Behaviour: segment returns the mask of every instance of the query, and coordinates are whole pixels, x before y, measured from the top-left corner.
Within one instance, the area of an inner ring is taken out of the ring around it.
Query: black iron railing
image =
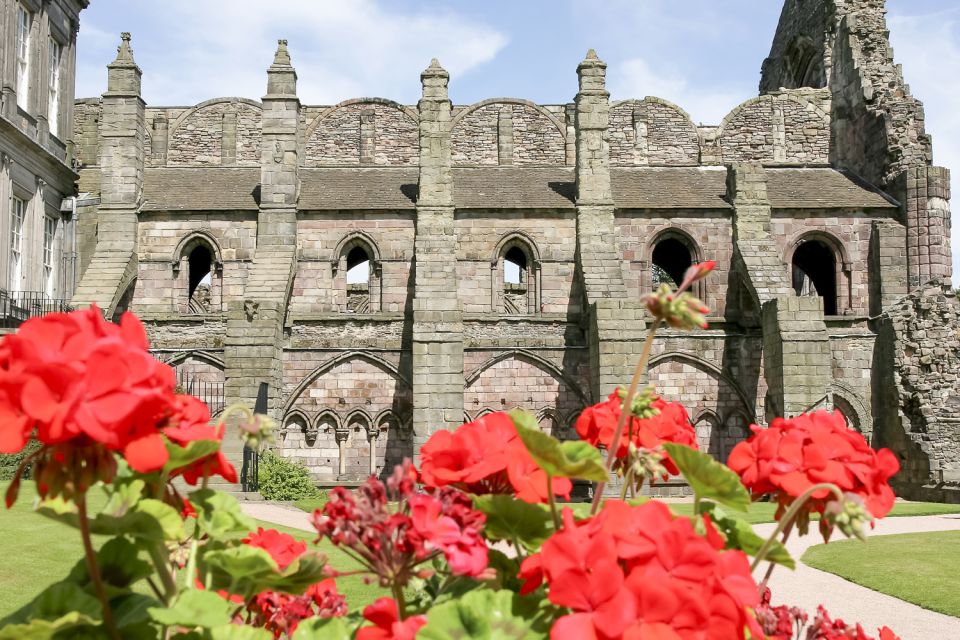
[[[41,316],[49,313],[73,311],[73,308],[66,301],[52,298],[41,292],[10,292],[0,289],[0,328],[16,328],[29,318]]]
[[[243,451],[243,459],[241,471],[241,478],[242,490],[245,492],[255,492],[259,490],[259,471],[258,467],[259,459],[259,454],[257,450],[244,446]]]
[[[219,414],[225,407],[225,401],[224,382],[209,381],[192,377],[186,372],[177,371],[177,383],[179,392],[192,395],[203,401],[208,407],[212,416]]]

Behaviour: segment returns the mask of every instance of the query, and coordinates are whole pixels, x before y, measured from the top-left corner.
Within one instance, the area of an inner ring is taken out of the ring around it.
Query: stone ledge
[[[204,323],[208,321],[221,322],[226,321],[227,317],[227,313],[201,314],[183,314],[175,312],[167,313],[149,313],[137,314],[141,321],[145,323]]]
[[[405,314],[401,312],[389,312],[358,314],[339,312],[323,312],[319,313],[303,313],[289,314],[285,325],[288,327],[298,323],[316,323],[320,322],[325,323],[334,322],[392,322],[403,321],[405,318]]]

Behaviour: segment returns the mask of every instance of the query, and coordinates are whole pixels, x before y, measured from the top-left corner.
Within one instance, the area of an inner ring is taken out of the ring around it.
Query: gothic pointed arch
[[[475,383],[483,373],[498,363],[511,359],[525,360],[544,370],[567,386],[582,402],[585,407],[590,401],[575,381],[552,362],[528,350],[516,349],[499,353],[485,361],[465,378],[465,387],[469,387]]]
[[[715,364],[699,356],[690,353],[679,351],[670,351],[651,357],[649,363],[649,370],[651,374],[651,381],[655,380],[652,373],[662,365],[674,362],[702,372],[715,379],[722,388],[718,388],[719,393],[713,396],[728,404],[726,412],[740,411],[747,415],[750,421],[755,421],[754,405],[735,380],[725,373]],[[684,405],[688,412],[700,413],[701,407]],[[665,374],[675,377],[684,373],[678,370],[670,370]],[[683,401],[683,398],[667,398],[668,400]],[[721,415],[725,411],[719,411]]]
[[[540,253],[536,243],[530,235],[520,230],[513,230],[503,235],[497,244],[491,259],[491,308],[492,312],[510,315],[539,315],[541,306],[541,264]]]
[[[308,387],[322,376],[340,365],[355,360],[367,363],[377,370],[396,380],[403,390],[409,392],[411,386],[409,380],[400,372],[398,368],[388,361],[376,355],[360,351],[351,351],[335,355],[324,362],[304,377],[298,385],[287,395],[283,405],[283,414],[290,410]]]

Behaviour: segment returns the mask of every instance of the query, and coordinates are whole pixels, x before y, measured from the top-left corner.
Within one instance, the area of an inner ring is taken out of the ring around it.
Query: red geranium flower
[[[298,541],[292,536],[273,529],[265,530],[261,526],[256,533],[251,533],[241,541],[246,544],[263,549],[268,553],[282,571],[306,552],[307,547],[304,541]]]
[[[841,412],[818,411],[788,419],[777,418],[767,429],[752,425],[754,435],[734,448],[729,457],[728,466],[738,473],[755,498],[769,494],[779,501],[778,519],[792,501],[817,484],[832,483],[845,493],[853,493],[862,497],[868,510],[877,518],[883,518],[892,508],[895,497],[888,480],[899,471],[899,463],[895,455],[887,449],[876,451],[870,447],[862,435],[848,428]],[[823,513],[827,501],[832,494],[825,489],[814,493],[805,511]]]
[[[131,314],[124,314],[119,325],[105,321],[99,310],[94,306],[88,309],[67,314],[52,314],[28,320],[13,334],[5,336],[0,346],[0,452],[13,453],[22,449],[35,428],[40,442],[47,446],[74,441],[79,444],[97,443],[112,451],[122,452],[135,471],[148,472],[161,468],[167,459],[167,451],[157,429],[158,423],[166,415],[173,397],[175,381],[172,370],[149,355],[146,333],[140,321]]]
[[[426,616],[421,615],[411,616],[401,622],[397,604],[393,599],[384,597],[377,600],[365,608],[363,614],[365,619],[375,625],[363,627],[357,631],[356,640],[413,640],[420,628],[427,624]]]
[[[655,397],[649,407],[659,412],[652,417],[643,419],[631,418],[627,421],[615,454],[618,459],[626,458],[631,441],[637,448],[655,450],[667,442],[681,444],[698,449],[696,435],[685,409],[680,403],[668,402],[659,397]],[[578,417],[575,427],[578,434],[582,439],[597,447],[611,448],[624,401],[615,390],[606,401],[587,408]],[[663,464],[670,473],[675,475],[680,472],[664,452]]]
[[[760,603],[746,556],[740,551],[723,551],[723,539],[708,529],[708,536],[697,535],[690,518],[675,517],[664,504],[652,501],[636,508],[620,501],[610,501],[596,518],[575,523],[571,510],[564,510],[564,527],[545,543],[540,552],[524,560],[519,577],[524,580],[523,593],[528,593],[546,582],[550,602],[572,609],[572,613],[559,619],[551,630],[551,640],[596,639],[600,640],[629,639],[727,640],[744,638],[746,629],[762,637],[749,609]]]
[[[427,550],[438,549],[443,552],[452,571],[457,575],[477,576],[487,568],[488,560],[488,550],[480,532],[485,519],[482,513],[473,510],[469,498],[459,493],[446,493],[446,504],[435,497],[422,494],[414,494],[408,498],[412,528],[423,540],[424,546]]]
[[[486,415],[473,422],[464,424],[453,432],[442,430],[434,434],[421,448],[421,479],[426,486],[434,488],[452,486],[474,494],[514,494],[522,500],[532,503],[547,502],[546,474],[535,462],[518,436],[512,419],[504,411]],[[553,490],[556,495],[568,497],[573,485],[568,478],[553,478]]]
[[[206,404],[193,396],[187,395],[177,395],[173,412],[168,421],[169,426],[163,429],[163,433],[172,441],[181,446],[185,446],[191,442],[203,440],[222,442],[226,428],[222,423],[216,426],[210,425],[210,412]],[[219,447],[216,452],[198,460],[185,467],[173,471],[172,477],[182,476],[189,485],[196,485],[201,478],[219,475],[232,484],[238,481],[237,471]]]
[[[346,615],[347,607],[344,597],[338,593],[334,579],[326,579],[309,587],[303,595],[294,595],[271,591],[265,591],[255,596],[248,606],[248,610],[253,616],[253,623],[272,632],[275,638],[292,637],[300,622],[305,619],[315,617],[328,618]]]

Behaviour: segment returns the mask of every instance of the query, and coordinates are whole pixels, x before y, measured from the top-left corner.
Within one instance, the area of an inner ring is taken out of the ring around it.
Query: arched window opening
[[[837,315],[838,306],[837,302],[836,259],[832,250],[825,243],[815,240],[809,240],[798,246],[793,254],[792,269],[792,284],[797,296],[820,296],[823,301],[824,314],[829,316]]]
[[[369,255],[363,247],[358,245],[351,249],[347,256],[347,281],[348,285],[369,285],[371,264]]]
[[[371,254],[365,245],[358,243],[348,250],[345,258],[346,278],[346,311],[350,313],[367,313],[373,310],[371,306],[371,295],[372,263]]]
[[[786,57],[786,69],[785,88],[794,89],[807,87],[812,88],[822,88],[824,84],[822,69],[822,58],[812,40],[806,37],[799,37],[791,44]]]
[[[684,243],[675,238],[667,238],[657,243],[652,253],[652,265],[653,285],[655,289],[664,283],[674,287],[678,286],[683,280],[684,275],[693,262],[690,250]]]
[[[210,310],[212,301],[212,266],[213,262],[210,250],[205,245],[198,245],[190,253],[188,259],[188,289],[189,309],[190,313],[205,313]]]
[[[519,247],[513,246],[505,253],[503,262],[504,276],[504,282],[505,286],[522,286],[526,284],[527,259],[525,254]]]
[[[536,259],[536,254],[526,242],[515,237],[499,245],[497,257],[491,264],[491,307],[494,311],[512,315],[536,314],[540,312],[539,289],[539,263]]]

